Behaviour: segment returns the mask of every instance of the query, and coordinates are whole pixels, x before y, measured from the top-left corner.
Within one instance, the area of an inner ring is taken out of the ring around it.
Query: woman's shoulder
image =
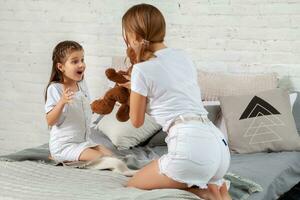
[[[143,68],[148,66],[155,65],[156,61],[155,57],[154,59],[151,59],[143,62],[137,63],[132,66],[135,68]]]
[[[191,60],[191,58],[185,50],[181,49],[173,48],[169,48],[169,47],[157,51],[154,53],[155,57],[146,61],[139,63],[135,64],[133,68],[139,71],[151,71],[156,69],[154,68],[169,62],[167,61],[175,61],[173,60],[184,62],[190,62]]]
[[[154,66],[157,64],[155,60],[156,59],[151,59],[143,62],[137,63],[133,65],[133,69],[134,71],[138,70],[139,71],[143,71],[151,69],[153,69],[153,65]]]

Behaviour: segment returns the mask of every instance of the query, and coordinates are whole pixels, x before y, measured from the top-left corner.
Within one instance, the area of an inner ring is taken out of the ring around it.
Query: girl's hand
[[[62,94],[61,100],[63,104],[70,103],[74,97],[74,92],[69,89],[71,88],[68,88],[63,91],[63,96]]]

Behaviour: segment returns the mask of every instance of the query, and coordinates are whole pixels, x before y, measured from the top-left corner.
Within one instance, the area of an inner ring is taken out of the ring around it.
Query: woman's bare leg
[[[191,192],[200,197],[204,199],[215,200],[222,200],[220,197],[220,193],[216,185],[210,185],[209,184],[208,189],[188,188],[186,184],[175,181],[172,179],[164,175],[159,173],[158,160],[155,160],[140,170],[128,181],[127,186],[128,187],[133,187],[146,190],[157,189],[168,188],[172,188],[185,190]]]
[[[220,188],[220,193],[223,200],[232,200],[232,199],[229,194],[228,191],[226,184],[227,183],[223,183],[223,184]]]
[[[205,199],[214,200],[223,200],[223,199],[220,193],[219,188],[217,185],[213,184],[208,184],[208,188],[207,189],[191,188],[186,189],[186,190],[195,194],[201,198]]]

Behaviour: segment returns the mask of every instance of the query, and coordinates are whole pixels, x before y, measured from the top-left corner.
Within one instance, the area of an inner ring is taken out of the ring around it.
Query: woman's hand
[[[126,75],[123,76],[128,80],[130,80],[128,82],[121,84],[117,83],[119,84],[116,85],[124,87],[128,89],[132,89],[131,88],[130,76]]]
[[[124,87],[128,89],[131,89],[131,83],[129,80],[128,82],[121,84],[117,84],[120,86]]]

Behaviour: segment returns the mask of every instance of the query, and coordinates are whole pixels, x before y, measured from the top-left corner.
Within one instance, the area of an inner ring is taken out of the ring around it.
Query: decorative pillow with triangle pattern
[[[270,152],[268,151],[287,151],[300,150],[300,137],[297,132],[294,119],[291,111],[291,107],[288,92],[278,88],[278,89],[269,90],[257,93],[254,95],[226,96],[220,98],[222,111],[224,116],[227,129],[228,139],[229,146],[232,152],[239,153]]]

